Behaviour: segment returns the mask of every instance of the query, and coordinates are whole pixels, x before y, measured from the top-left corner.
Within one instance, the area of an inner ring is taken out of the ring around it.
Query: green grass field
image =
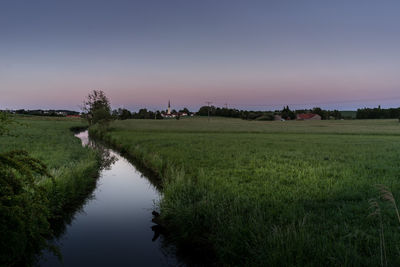
[[[364,265],[373,266],[380,265],[385,252],[389,265],[400,265],[399,243],[400,237],[399,226],[394,209],[389,203],[379,200],[383,225],[385,250],[381,249],[379,216],[371,216],[369,200],[379,196],[375,184],[383,184],[389,187],[396,199],[400,200],[400,124],[397,120],[305,121],[267,122],[244,121],[239,119],[212,118],[209,123],[206,118],[192,118],[188,119],[154,121],[150,120],[136,120],[116,121],[102,138],[121,150],[130,154],[162,178],[164,190],[160,208],[162,217],[178,243],[210,248],[214,251],[219,264],[234,265],[278,266],[293,265]],[[92,129],[93,134],[99,133]]]
[[[85,126],[80,120],[61,118],[25,117],[16,117],[17,124],[10,127],[10,136],[0,136],[0,153],[16,150],[25,150],[33,157],[41,160],[47,165],[49,172],[54,178],[54,182],[49,178],[35,176],[35,183],[44,190],[45,197],[38,200],[39,193],[36,188],[25,187],[20,195],[13,196],[9,191],[1,191],[0,207],[2,212],[1,221],[1,242],[0,265],[10,265],[19,264],[28,265],[32,264],[31,259],[37,251],[42,248],[37,245],[44,244],[36,240],[44,237],[48,238],[62,230],[64,220],[68,220],[71,215],[93,189],[95,185],[99,167],[99,157],[93,149],[82,147],[79,139],[75,138],[69,128],[81,127]],[[27,198],[36,203],[31,204],[35,210],[20,206],[19,201]],[[11,194],[11,197],[4,198],[3,193]],[[41,221],[36,220],[41,217]]]

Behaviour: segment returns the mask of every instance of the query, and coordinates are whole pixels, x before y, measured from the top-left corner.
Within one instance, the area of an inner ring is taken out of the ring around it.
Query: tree
[[[119,108],[118,110],[116,109],[112,110],[112,114],[111,112],[112,115],[111,115],[113,119],[114,120],[118,119],[119,115]]]
[[[296,114],[292,111],[290,110],[289,106],[285,106],[281,112],[281,117],[285,119],[294,119],[296,118]]]
[[[130,119],[132,116],[131,112],[128,110],[124,108],[119,108],[118,110],[114,110],[113,113],[113,118],[120,119],[118,120],[123,120]]]
[[[330,112],[330,116],[334,117],[337,121],[338,120],[342,118],[342,115],[339,110],[332,110],[334,111]]]
[[[202,106],[197,113],[198,115],[202,116],[206,116],[210,115],[211,116],[215,116],[216,111],[216,107],[214,106]]]
[[[86,114],[85,116],[90,126],[91,125],[98,123],[102,125],[107,125],[112,118],[111,113],[110,101],[109,100],[103,91],[99,90],[93,90],[87,97],[84,101],[82,109]]]
[[[328,117],[327,112],[323,110],[319,107],[315,107],[312,109],[312,113],[317,114],[322,117],[320,118],[323,120],[328,119]]]
[[[190,111],[185,107],[181,110],[178,111],[181,113],[185,113],[189,115],[190,115]]]
[[[146,108],[143,108],[139,110],[138,114],[138,118],[141,119],[146,119],[150,117],[148,114],[148,112]]]
[[[159,111],[156,111],[155,115],[155,119],[163,119],[162,115],[160,114],[163,114]]]

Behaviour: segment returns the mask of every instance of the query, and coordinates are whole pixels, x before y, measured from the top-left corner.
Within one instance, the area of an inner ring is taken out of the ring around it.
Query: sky
[[[0,5],[0,109],[79,109],[80,104],[91,90],[103,90],[110,99],[113,107],[123,107],[134,111],[140,108],[165,109],[169,99],[173,108],[187,107],[195,110],[209,101],[218,106],[257,110],[273,110],[288,104],[292,109],[318,107],[344,110],[378,106],[400,107],[400,0],[341,0],[329,1],[313,0],[145,0],[141,1],[129,0],[1,0]]]

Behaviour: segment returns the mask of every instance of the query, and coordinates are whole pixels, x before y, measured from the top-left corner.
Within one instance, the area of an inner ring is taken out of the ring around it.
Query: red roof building
[[[304,113],[302,114],[297,114],[297,120],[321,120],[321,116],[317,114],[309,113]]]

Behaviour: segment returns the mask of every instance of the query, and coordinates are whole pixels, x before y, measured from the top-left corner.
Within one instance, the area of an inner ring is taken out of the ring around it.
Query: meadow
[[[11,125],[9,135],[0,136],[0,153],[24,150],[32,157],[41,161],[47,166],[49,177],[35,175],[33,184],[23,182],[21,189],[8,179],[1,180],[2,184],[0,208],[1,208],[1,242],[0,265],[10,266],[17,265],[31,265],[36,254],[47,245],[46,239],[56,236],[61,233],[75,211],[95,187],[99,166],[99,156],[94,150],[82,147],[80,140],[76,138],[71,130],[86,127],[84,123],[78,119],[19,116],[15,117],[16,123]],[[14,172],[20,181],[24,181],[20,173]]]
[[[393,193],[395,199],[400,199],[400,123],[396,120],[303,121],[270,122],[244,121],[239,119],[205,118],[189,118],[178,120],[127,120],[114,122],[106,133],[102,133],[95,128],[90,129],[91,134],[101,138],[121,151],[127,153],[156,174],[162,182],[163,197],[159,205],[162,220],[178,245],[213,253],[213,257],[217,264],[228,265],[271,266],[300,265],[316,266],[327,265],[361,265],[370,266],[383,265],[400,266],[399,242],[400,238],[399,225],[392,203],[380,199],[377,184],[386,185]],[[373,198],[379,206],[379,212],[370,205]]]

